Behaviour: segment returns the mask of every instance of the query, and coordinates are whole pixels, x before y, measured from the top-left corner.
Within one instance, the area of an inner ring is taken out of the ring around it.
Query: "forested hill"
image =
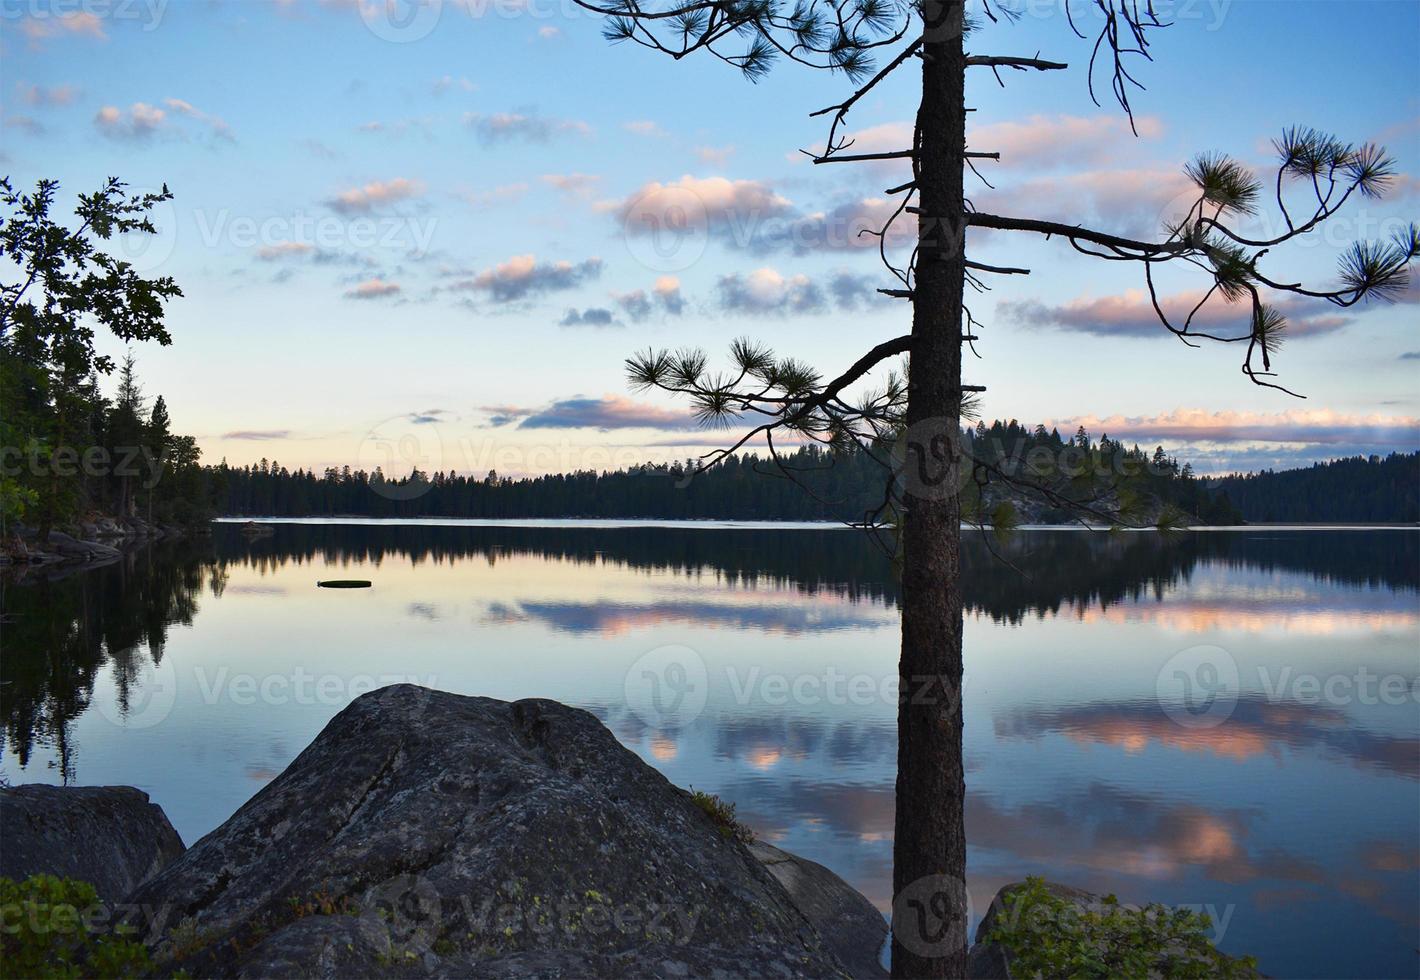
[[[1308,468],[1280,471],[1267,470],[1254,474],[1222,478],[1213,482],[1251,522],[1420,522],[1420,451],[1386,456],[1359,456],[1315,464]]]
[[[693,460],[608,472],[587,471],[512,479],[491,472],[483,477],[417,470],[404,477],[331,468],[320,474],[302,470],[290,471],[273,461],[242,468],[207,467],[215,509],[230,516],[366,515],[375,517],[562,518],[617,518],[878,521],[893,463],[889,453],[880,459],[864,450],[830,451],[813,444],[782,458],[784,469],[752,455],[736,455],[701,473]],[[1031,430],[1012,420],[966,430],[962,435],[974,456],[997,468],[983,493],[976,480],[962,479],[963,507],[989,522],[1066,523],[1073,515],[1055,506],[1061,498],[1087,501],[1095,510],[1087,518],[1129,510],[1129,522],[1153,523],[1162,512],[1177,513],[1209,523],[1236,522],[1237,512],[1161,447],[1149,452],[1107,438],[1092,439],[1082,428],[1069,438],[1039,426]],[[1057,495],[1026,495],[1013,490],[1006,477],[1051,488]]]
[[[865,453],[832,456],[816,448],[802,450],[790,459],[799,482],[772,475],[771,468],[751,457],[733,457],[710,471],[692,476],[692,462],[611,472],[583,472],[511,479],[492,473],[482,476],[419,472],[393,479],[381,473],[330,469],[320,474],[267,461],[248,467],[211,466],[203,468],[212,509],[226,516],[309,516],[356,515],[376,517],[737,519],[746,520],[860,520],[882,500],[884,468]],[[1160,447],[1149,454],[1101,436],[1097,441],[1081,431],[1066,439],[1055,432],[998,422],[965,433],[979,458],[1030,457],[1032,450],[1047,449],[1049,459],[1090,458],[1094,467],[1112,472],[1121,463],[1144,471],[1137,486],[1156,510],[1161,503],[1210,524],[1274,521],[1415,521],[1420,453],[1373,461],[1358,459],[1309,469],[1219,480],[1199,478]],[[1030,523],[1065,523],[1071,518],[1065,511],[1013,499],[1018,518]],[[1000,500],[999,482],[988,496],[984,510],[989,513]]]

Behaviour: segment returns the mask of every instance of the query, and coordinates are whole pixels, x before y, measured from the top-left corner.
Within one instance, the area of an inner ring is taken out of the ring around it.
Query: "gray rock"
[[[117,557],[121,553],[111,546],[91,541],[81,541],[61,531],[51,530],[45,545],[46,549],[67,558],[80,558],[88,560]]]
[[[33,784],[0,789],[0,875],[16,880],[42,873],[85,880],[93,884],[101,900],[114,903],[183,854],[183,843],[160,807],[150,802],[146,793],[131,787],[63,787]]]
[[[763,842],[750,844],[750,852],[770,871],[853,976],[859,978],[883,977],[887,975],[880,958],[889,930],[886,918],[867,898],[826,867]]]
[[[155,951],[164,972],[181,967],[199,976],[752,976],[757,977],[844,976],[844,966],[773,876],[742,844],[728,838],[679,790],[628,750],[590,713],[545,700],[504,702],[398,685],[367,694],[346,707],[282,774],[173,864],[128,897],[128,902],[164,907],[170,924]]]

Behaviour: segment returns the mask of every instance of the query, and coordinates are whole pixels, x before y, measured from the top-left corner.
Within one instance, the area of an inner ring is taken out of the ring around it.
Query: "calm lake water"
[[[588,708],[672,782],[721,794],[761,836],[830,866],[885,909],[890,903],[898,622],[892,566],[860,533],[836,529],[288,523],[251,542],[228,524],[207,540],[158,545],[105,568],[47,581],[32,577],[4,584],[0,702],[5,724],[0,771],[12,783],[134,784],[152,794],[189,844],[213,828],[286,766],[349,699],[377,685],[410,680],[452,691],[503,698],[550,697]],[[968,542],[965,706],[970,890],[978,916],[1000,884],[1036,873],[1126,899],[1210,907],[1225,951],[1255,954],[1271,976],[1415,976],[1420,963],[1420,534],[1413,530],[1324,531],[1256,529],[1171,535],[1025,531],[1007,551],[1028,578]],[[370,578],[370,590],[316,589],[325,578]]]

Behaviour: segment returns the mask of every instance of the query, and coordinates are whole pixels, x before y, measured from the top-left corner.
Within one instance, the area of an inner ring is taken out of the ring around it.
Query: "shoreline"
[[[705,530],[865,530],[861,526],[832,521],[784,521],[714,518],[539,518],[373,517],[360,515],[282,516],[241,515],[214,518],[211,523],[234,525],[250,523],[278,525],[500,527],[613,529],[642,527]],[[1182,531],[1213,532],[1272,530],[1314,531],[1420,530],[1420,523],[1316,523],[1260,523],[1237,525],[1189,525],[1171,530]],[[1070,524],[1020,524],[1013,531],[1060,531],[1108,533],[1113,529],[1105,525],[1085,526]],[[1120,527],[1119,531],[1156,532],[1156,527]],[[963,524],[962,531],[976,530],[976,526]]]

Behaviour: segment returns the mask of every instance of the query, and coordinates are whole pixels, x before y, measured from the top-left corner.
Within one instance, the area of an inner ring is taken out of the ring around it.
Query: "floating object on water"
[[[371,587],[372,583],[368,580],[324,580],[317,582],[317,586],[323,588],[336,588],[340,589],[367,588]]]

